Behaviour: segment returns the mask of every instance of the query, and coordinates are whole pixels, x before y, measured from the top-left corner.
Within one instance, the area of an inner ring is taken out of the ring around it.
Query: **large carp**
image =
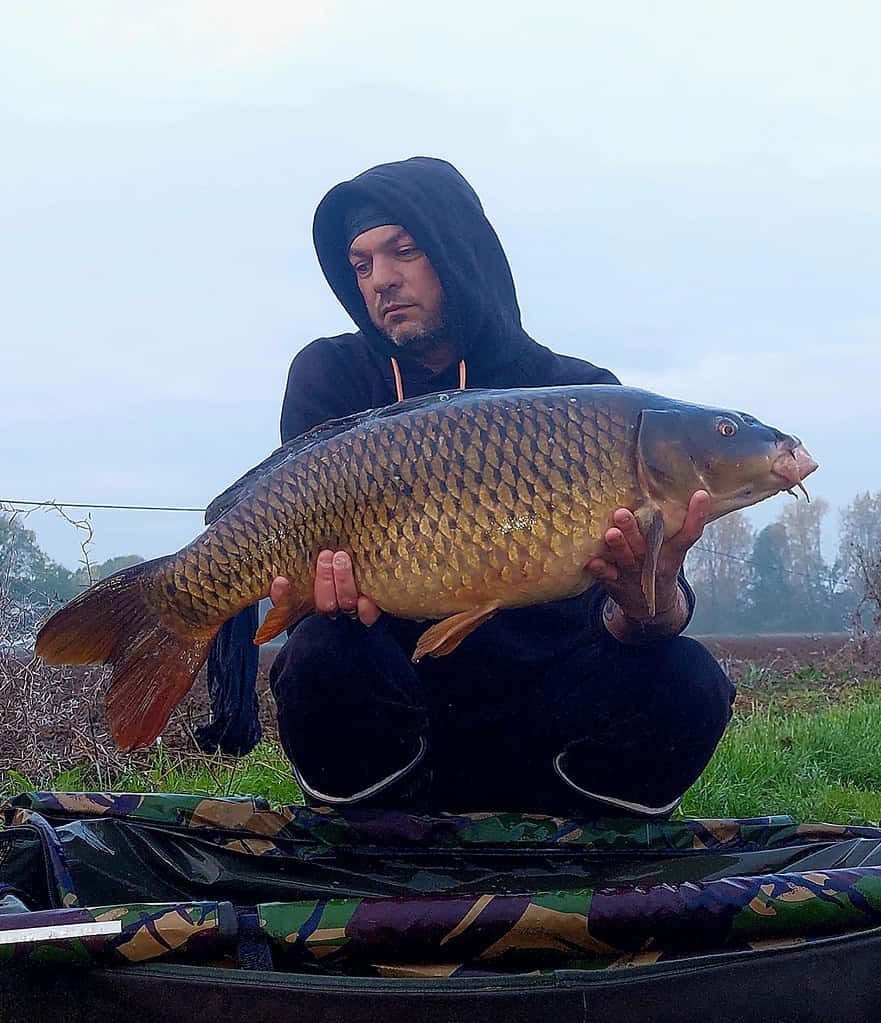
[[[603,537],[618,506],[633,510],[648,547],[642,586],[650,613],[654,613],[654,571],[660,544],[682,526],[691,494],[701,487],[709,493],[711,519],[797,485],[817,466],[799,440],[742,413],[688,404],[632,388],[590,385],[514,390],[473,390],[422,397],[326,424],[284,445],[213,502],[206,531],[177,553],[123,570],[91,587],[50,618],[37,637],[36,651],[50,663],[105,663],[114,668],[107,698],[108,722],[117,745],[127,749],[153,741],[190,687],[222,622],[267,595],[274,576],[288,576],[295,596],[295,612],[272,609],[255,637],[257,644],[270,640],[312,609],[315,562],[321,548],[342,549],[350,553],[359,590],[395,616],[439,620],[422,634],[413,658],[447,654],[497,610],[571,597],[593,583],[585,567],[593,556],[608,554]]]

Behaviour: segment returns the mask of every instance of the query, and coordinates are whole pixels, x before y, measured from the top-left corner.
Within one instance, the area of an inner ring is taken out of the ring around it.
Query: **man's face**
[[[357,236],[351,243],[348,255],[371,320],[375,326],[399,347],[435,338],[443,327],[443,292],[438,278],[425,253],[417,247],[408,232],[400,225],[386,225],[370,229]]]

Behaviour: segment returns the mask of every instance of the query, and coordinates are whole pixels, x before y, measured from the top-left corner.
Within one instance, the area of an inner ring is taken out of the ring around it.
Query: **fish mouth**
[[[795,440],[791,443],[780,445],[783,449],[774,459],[771,466],[772,474],[782,479],[788,486],[780,488],[789,490],[793,487],[798,487],[809,500],[808,494],[802,483],[807,476],[818,468],[818,464],[799,441]]]

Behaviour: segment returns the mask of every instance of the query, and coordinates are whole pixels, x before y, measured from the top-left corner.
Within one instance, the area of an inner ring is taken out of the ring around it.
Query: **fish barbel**
[[[291,581],[295,610],[272,609],[254,639],[266,643],[313,609],[314,564],[322,548],[349,552],[359,590],[394,616],[439,620],[422,634],[413,657],[445,655],[497,610],[571,597],[595,581],[585,568],[592,557],[608,554],[603,538],[617,507],[633,510],[648,548],[642,580],[647,611],[654,614],[654,572],[661,541],[680,529],[693,491],[708,490],[711,519],[797,485],[817,466],[799,440],[742,413],[692,405],[629,387],[587,385],[513,390],[473,390],[422,397],[326,424],[284,445],[212,503],[205,532],[175,554],[128,568],[92,586],[51,617],[37,636],[36,652],[50,663],[105,663],[114,669],[106,700],[110,730],[121,749],[152,742],[190,687],[222,622],[267,595],[273,578],[281,574]]]

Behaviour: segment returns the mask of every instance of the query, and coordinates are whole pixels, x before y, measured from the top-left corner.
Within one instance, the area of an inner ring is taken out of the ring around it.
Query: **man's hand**
[[[593,558],[586,567],[605,587],[610,598],[604,611],[604,622],[608,631],[621,642],[631,643],[677,635],[685,623],[688,611],[685,597],[677,583],[677,577],[688,551],[702,535],[709,511],[709,494],[699,489],[691,497],[684,523],[680,530],[662,543],[656,571],[656,615],[650,619],[641,583],[641,574],[646,552],[645,543],[633,514],[625,508],[617,509],[613,516],[613,525],[606,533],[604,538],[611,555],[609,559]]]
[[[354,578],[351,560],[348,554],[342,551],[321,550],[317,561],[314,588],[314,604],[317,612],[334,616],[340,612],[359,619],[366,626],[373,626],[380,616],[381,610],[370,598],[358,593]],[[288,579],[280,576],[273,580],[270,591],[270,599],[275,607],[284,607],[290,604],[292,599],[292,588]]]

